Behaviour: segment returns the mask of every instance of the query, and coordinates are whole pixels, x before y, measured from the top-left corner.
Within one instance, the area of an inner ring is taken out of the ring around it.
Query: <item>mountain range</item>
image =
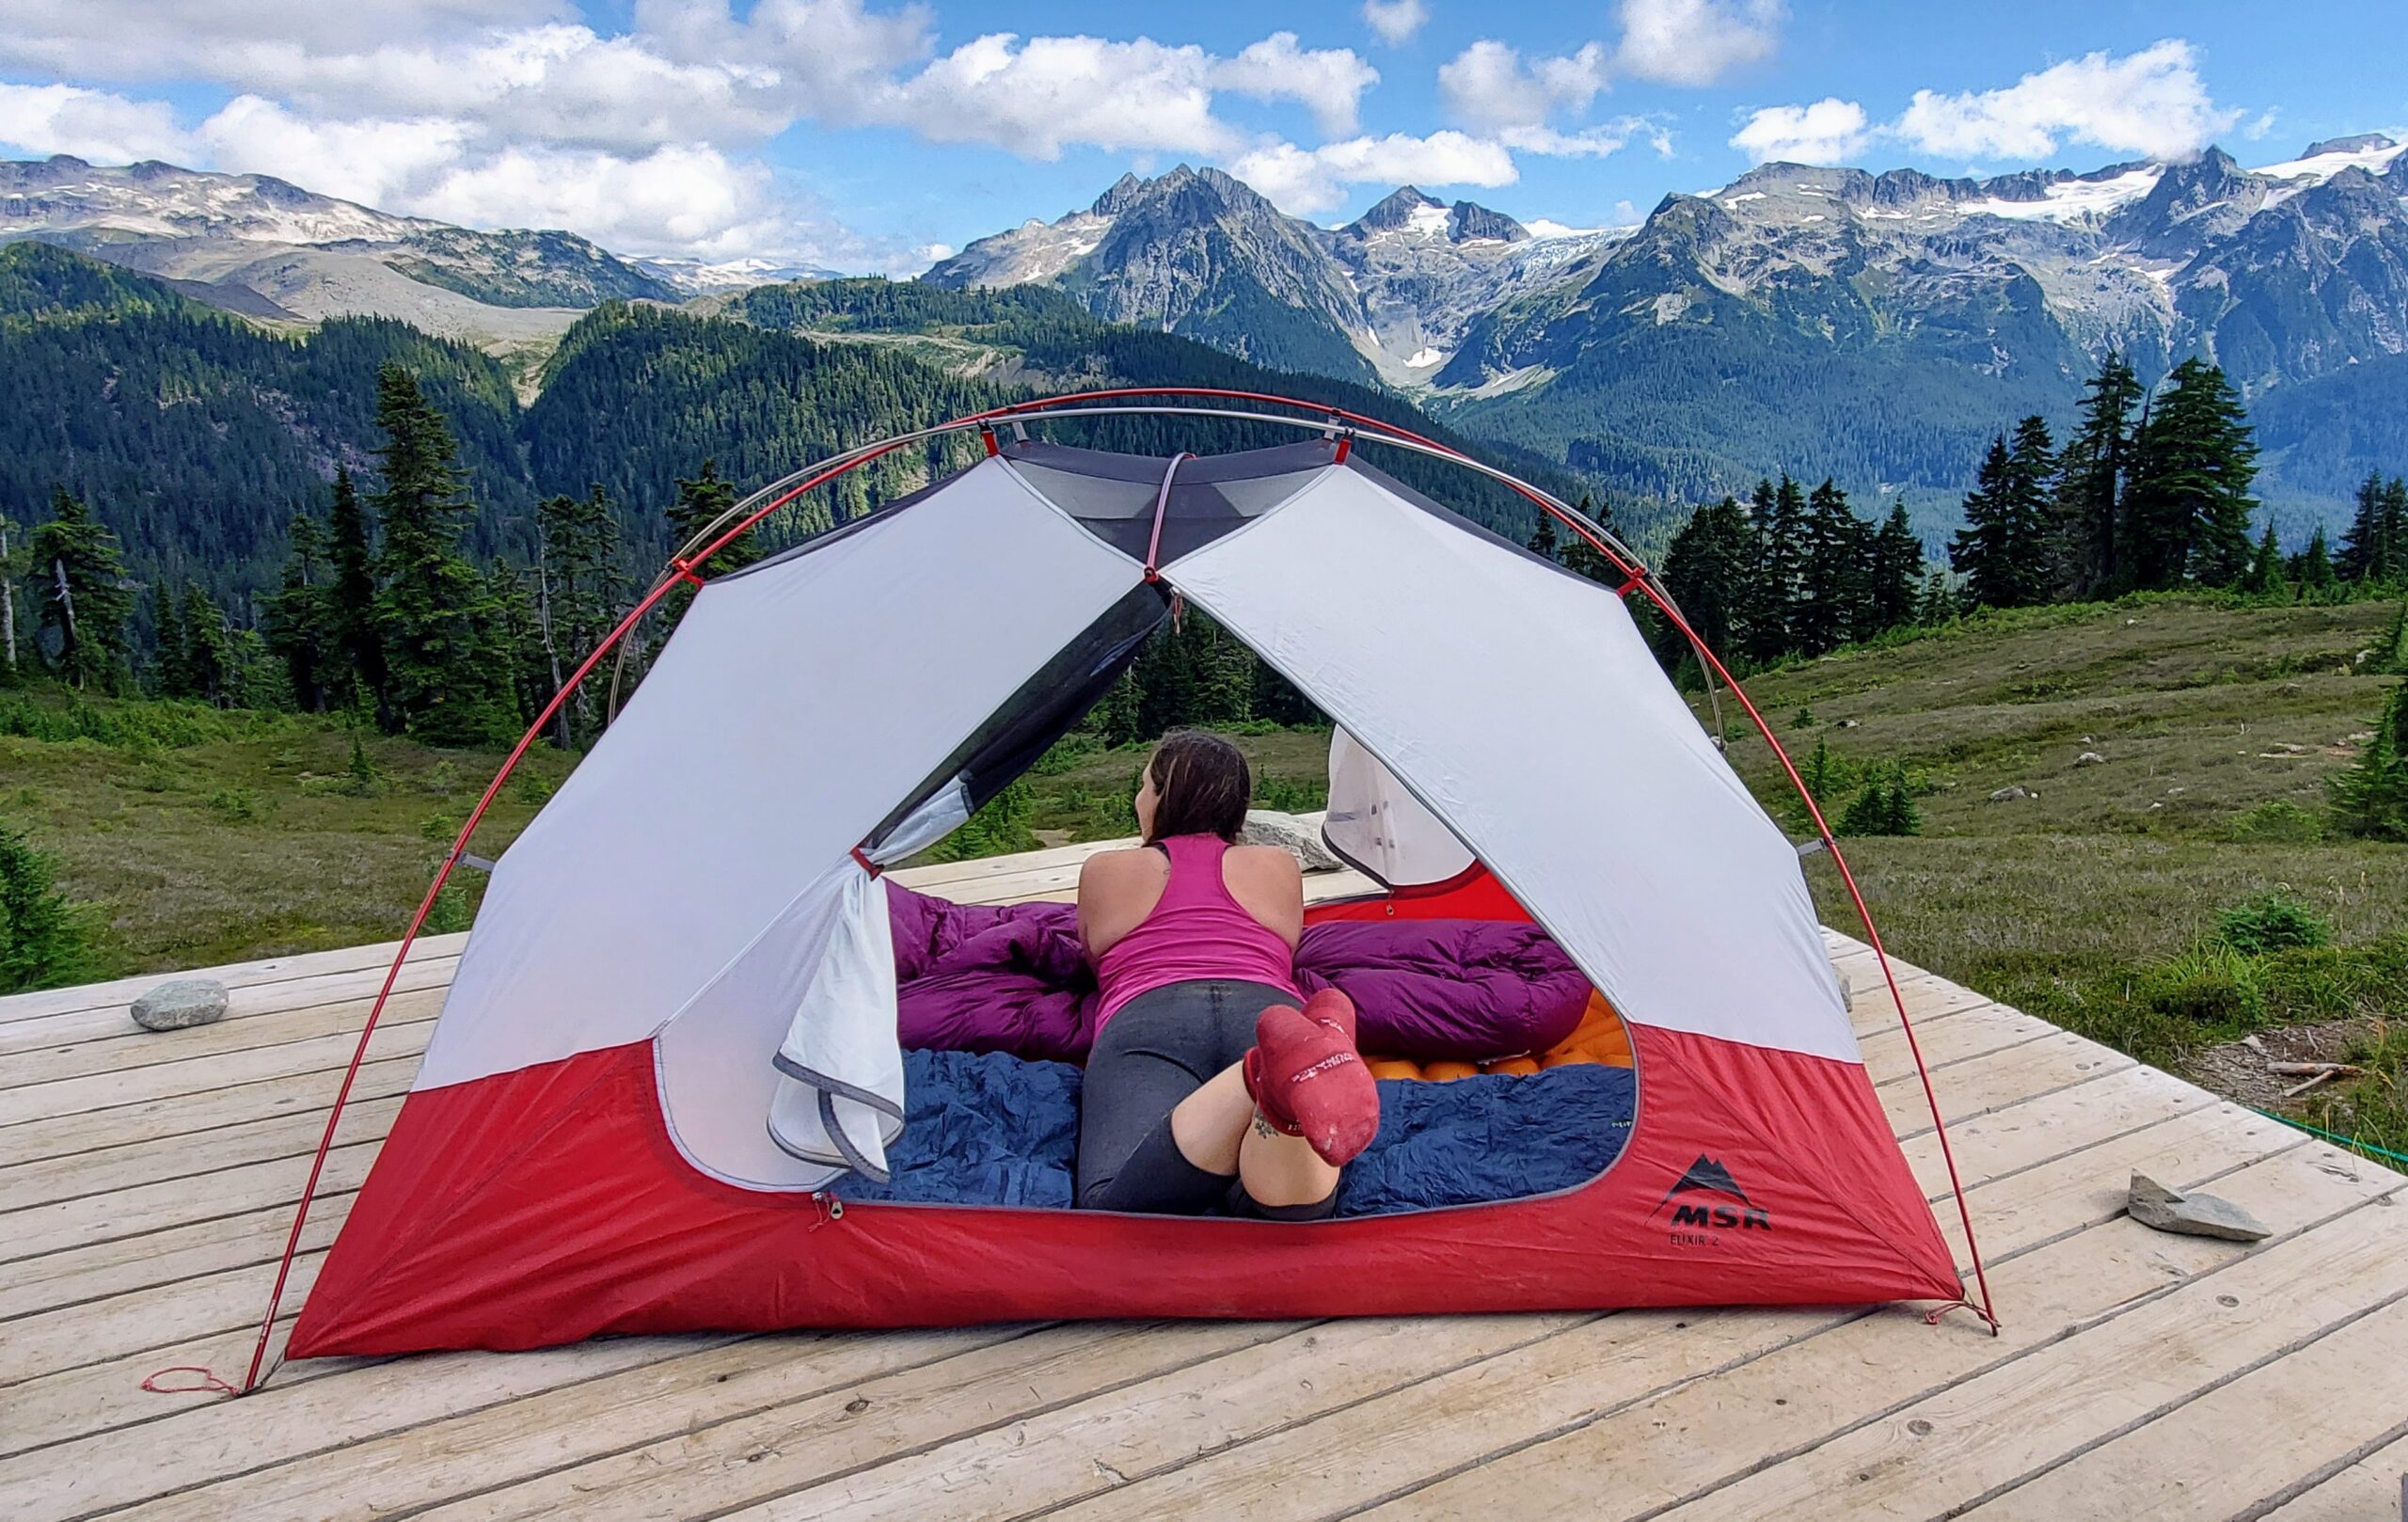
[[[2408,158],[2390,138],[2370,135],[2312,143],[2299,158],[2247,169],[2218,149],[2189,162],[1957,178],[1768,163],[1715,191],[1670,195],[1638,226],[1575,231],[1402,188],[1337,229],[1292,217],[1224,171],[1180,166],[1150,179],[1126,175],[1085,208],[978,239],[922,277],[944,291],[1048,286],[1096,320],[1192,338],[1263,366],[1388,388],[1473,436],[1514,445],[1644,506],[1690,502],[1783,468],[1875,495],[1904,492],[1927,533],[1944,530],[1987,438],[2026,412],[2067,422],[2098,359],[2117,350],[2151,380],[2186,354],[2211,355],[2245,393],[2265,451],[2262,494],[2297,520],[2330,512],[2367,470],[2408,468]],[[750,260],[718,264],[620,257],[564,231],[478,231],[376,211],[262,176],[209,174],[150,162],[116,169],[56,158],[0,166],[0,242],[37,237],[163,278],[181,293],[271,325],[378,314],[513,358],[522,401],[544,385],[543,360],[581,313],[614,300],[682,305],[717,312],[762,287],[827,275]],[[1010,369],[1015,352],[921,325],[912,353],[962,375]],[[870,321],[855,309],[839,336],[866,338]]]

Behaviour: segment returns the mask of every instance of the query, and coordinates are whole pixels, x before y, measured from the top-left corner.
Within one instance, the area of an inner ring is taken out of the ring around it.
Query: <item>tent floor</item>
[[[229,1020],[183,1033],[136,1032],[124,1007],[152,977],[0,999],[0,1511],[11,1517],[1711,1517],[2357,1518],[2397,1515],[2408,1432],[2408,1181],[1911,966],[1899,969],[1968,1182],[2005,1331],[1994,1340],[1961,1312],[1930,1326],[1912,1309],[1720,1310],[1281,1324],[1055,1324],[913,1333],[631,1339],[528,1354],[294,1363],[251,1400],[144,1393],[143,1376],[173,1364],[240,1377],[319,1128],[391,947],[368,946],[213,970],[236,991]],[[460,947],[456,935],[419,945],[345,1118],[285,1307],[295,1309],[400,1102]],[[1834,933],[1878,1090],[1953,1241],[1958,1231],[1923,1094],[1866,947]],[[2277,1233],[2256,1247],[2154,1234],[2120,1216],[2132,1170],[2241,1201]],[[1086,847],[914,871],[907,880],[958,898],[992,901],[1066,895]],[[1308,879],[1315,897],[1360,890],[1358,878]]]

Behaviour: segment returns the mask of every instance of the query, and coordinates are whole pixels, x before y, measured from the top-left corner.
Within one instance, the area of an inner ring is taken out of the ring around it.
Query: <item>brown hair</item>
[[[1157,799],[1149,844],[1173,835],[1211,834],[1233,844],[1244,826],[1251,793],[1251,772],[1244,753],[1228,738],[1205,730],[1180,729],[1166,734],[1153,751],[1147,767]]]

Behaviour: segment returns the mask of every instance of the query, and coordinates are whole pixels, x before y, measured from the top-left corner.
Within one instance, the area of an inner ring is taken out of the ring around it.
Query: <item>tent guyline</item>
[[[1550,495],[1443,444],[1365,415],[1259,392],[1186,388],[1118,388],[1015,404],[858,447],[760,489],[680,547],[653,586],[565,679],[512,750],[467,817],[416,911],[373,1001],[337,1093],[294,1217],[240,1394],[258,1389],[282,1298],[331,1146],[373,1033],[418,936],[454,868],[468,859],[467,846],[501,788],[547,726],[605,658],[617,654],[623,671],[627,637],[677,584],[701,581],[696,569],[766,517],[822,484],[916,442],[974,429],[995,453],[994,425],[1007,420],[1023,438],[1023,421],[1133,412],[1261,421],[1335,433],[1340,460],[1357,438],[1438,458],[1496,480],[1577,534],[1603,556],[1624,580],[1619,592],[1640,591],[1690,644],[1713,677],[1729,686],[1781,763],[1842,874],[1884,975],[1932,1114],[1982,1298],[1979,1305],[1958,1297],[1995,1330],[1998,1326],[1963,1191],[1939,1105],[1897,980],[1863,897],[1818,806],[1767,722],[1639,558],[1595,523]],[[1136,399],[1194,397],[1295,408],[1310,417],[1245,412],[1194,404],[1140,406],[1117,404]],[[1181,454],[1164,469],[1147,561],[1149,580],[1160,546],[1162,515]]]

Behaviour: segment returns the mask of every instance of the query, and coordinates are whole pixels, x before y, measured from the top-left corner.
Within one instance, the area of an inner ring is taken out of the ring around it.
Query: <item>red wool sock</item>
[[[1354,1049],[1350,1034],[1308,1018],[1291,1006],[1274,1006],[1264,1010],[1258,1022],[1257,1045],[1247,1053],[1242,1068],[1246,1088],[1265,1118],[1287,1134],[1303,1136],[1323,1161],[1339,1166],[1364,1151],[1377,1133],[1379,1105],[1376,1084]]]
[[[1350,1047],[1356,1046],[1356,1010],[1350,998],[1341,991],[1333,987],[1315,992],[1307,1000],[1302,1012],[1309,1020],[1337,1031]]]

